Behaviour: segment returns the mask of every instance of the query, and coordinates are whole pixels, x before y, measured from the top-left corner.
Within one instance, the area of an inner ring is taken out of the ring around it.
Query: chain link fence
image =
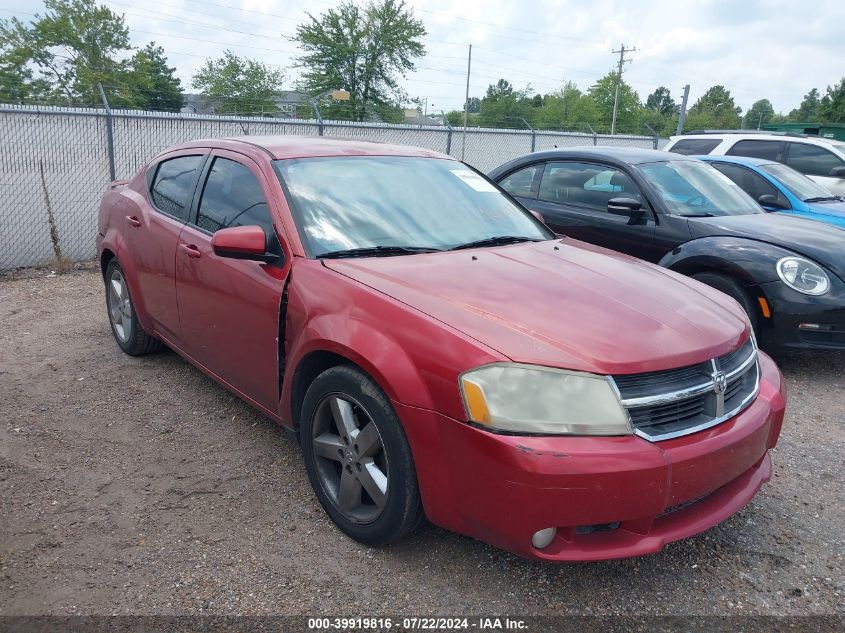
[[[100,110],[52,107],[0,106],[0,139],[4,140],[0,152],[0,270],[53,263],[58,259],[81,260],[95,256],[98,203],[110,179],[108,115]],[[656,139],[649,136],[614,136],[578,133],[474,128],[467,129],[465,149],[463,129],[333,121],[299,120],[119,111],[110,113],[113,135],[114,172],[117,179],[132,177],[149,159],[168,147],[194,139],[271,135],[328,136],[416,146],[450,154],[485,172],[504,162],[533,151],[580,145],[611,145],[656,148]]]

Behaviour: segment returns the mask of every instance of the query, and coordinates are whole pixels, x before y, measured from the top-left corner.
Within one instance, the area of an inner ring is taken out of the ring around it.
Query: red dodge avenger
[[[719,523],[746,505],[772,473],[769,451],[776,444],[784,415],[785,388],[774,362],[758,350],[745,313],[732,299],[695,281],[641,261],[555,234],[482,175],[448,156],[419,149],[370,143],[286,137],[246,138],[187,143],[157,156],[131,180],[114,182],[102,200],[97,241],[105,282],[108,313],[116,343],[129,355],[145,354],[164,344],[297,436],[314,493],[330,517],[348,535],[369,546],[394,542],[410,534],[423,519],[528,557],[557,561],[594,560],[646,554]]]

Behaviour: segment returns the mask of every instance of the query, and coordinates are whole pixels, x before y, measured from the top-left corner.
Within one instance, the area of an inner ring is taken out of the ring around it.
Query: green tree
[[[768,99],[760,99],[752,104],[746,114],[743,122],[746,129],[760,129],[761,126],[771,121],[775,114],[774,109],[771,103]]]
[[[350,93],[349,105],[354,118],[362,121],[372,106],[388,106],[402,101],[403,95],[398,84],[398,77],[416,69],[414,60],[425,55],[425,48],[420,39],[427,34],[424,24],[415,18],[402,0],[377,0],[360,7],[351,0],[347,0],[335,8],[330,9],[318,18],[308,13],[309,21],[297,27],[296,35],[292,38],[305,53],[297,59],[300,66],[304,68],[303,79],[308,90],[314,95],[336,89],[344,89]]]
[[[723,85],[716,85],[708,89],[694,104],[689,111],[685,126],[685,130],[700,129],[735,129],[739,128],[742,109],[736,105],[729,91]]]
[[[617,72],[609,72],[589,88],[588,94],[595,102],[598,118],[593,125],[598,131],[610,131],[615,97],[617,77]],[[641,131],[641,123],[642,107],[638,95],[633,88],[622,80],[620,88],[617,117],[617,129],[633,133]]]
[[[678,112],[678,107],[675,103],[668,88],[661,86],[647,97],[645,105],[646,108],[662,116],[667,118],[671,117]]]
[[[510,82],[504,79],[499,79],[496,84],[490,84],[484,97],[480,103],[480,111],[476,121],[479,126],[488,127],[526,128],[523,119],[531,124],[536,115],[538,109],[534,107],[530,86],[523,90],[516,90]]]
[[[43,98],[51,102],[72,105],[93,105],[101,103],[97,84],[111,85],[119,83],[127,65],[115,59],[130,49],[128,31],[123,18],[106,7],[97,5],[93,0],[45,0],[46,14],[36,16],[30,24],[24,24],[16,18],[0,21],[0,39],[4,51],[0,61],[0,68],[8,69],[10,59],[25,67],[31,64],[38,74],[35,78],[28,67],[10,76],[24,96],[32,83]]]
[[[540,129],[553,129],[560,130],[585,129],[587,124],[591,125],[597,121],[598,117],[596,105],[591,97],[582,93],[573,82],[567,82],[559,89],[546,95],[543,100],[543,106],[537,115],[536,126]]]
[[[816,122],[819,120],[820,112],[821,98],[818,89],[814,88],[806,94],[798,108],[791,111],[788,116],[790,121],[795,122]]]
[[[232,51],[226,50],[223,57],[213,60],[209,59],[192,79],[192,85],[199,90],[204,98],[215,105],[218,112],[248,114],[273,114],[278,110],[273,98],[281,89],[285,73],[257,61],[235,55]]]
[[[178,111],[182,108],[184,101],[180,80],[175,75],[175,68],[169,67],[163,49],[151,42],[144,48],[136,52],[130,61],[125,81],[127,102],[134,107],[151,110]]]
[[[823,123],[845,123],[845,77],[839,83],[833,86],[828,86],[826,93],[821,100],[819,108],[819,114]]]
[[[468,109],[467,109],[469,113],[480,113],[480,108],[481,102],[478,97],[470,97],[468,101]]]

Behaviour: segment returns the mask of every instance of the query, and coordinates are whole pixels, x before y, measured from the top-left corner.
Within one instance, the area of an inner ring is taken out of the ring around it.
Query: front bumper
[[[772,314],[772,319],[762,319],[761,330],[761,347],[774,350],[831,349],[845,349],[845,285],[837,279],[832,279],[832,288],[826,295],[815,297],[798,293],[779,281],[762,284],[758,287],[768,301]]]
[[[722,521],[746,505],[772,473],[768,450],[776,444],[784,416],[785,392],[779,370],[766,354],[760,354],[761,379],[759,396],[746,410],[721,425],[684,437],[653,443],[637,437],[535,437],[496,435],[433,412],[397,405],[412,447],[426,514],[432,522],[527,557],[557,561],[598,560],[642,555],[659,551],[664,544],[696,534]],[[551,544],[539,551],[530,542],[536,530],[557,527],[557,535]]]

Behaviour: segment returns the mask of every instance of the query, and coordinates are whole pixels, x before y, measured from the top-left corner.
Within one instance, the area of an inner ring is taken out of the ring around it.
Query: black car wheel
[[[757,305],[749,294],[740,284],[730,277],[718,273],[710,272],[703,272],[691,275],[693,278],[705,284],[726,294],[735,300],[744,310],[748,316],[755,334],[759,338],[759,315]]]
[[[309,387],[304,400],[300,432],[305,464],[311,484],[320,503],[332,519],[347,535],[367,545],[381,545],[397,541],[414,531],[423,519],[423,511],[411,451],[400,422],[387,397],[373,380],[358,369],[350,366],[336,366],[319,375]]]

